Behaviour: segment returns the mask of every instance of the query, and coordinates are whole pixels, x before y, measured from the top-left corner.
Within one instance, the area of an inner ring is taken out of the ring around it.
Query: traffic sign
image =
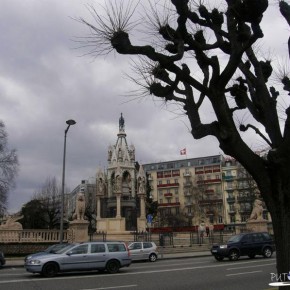
[[[150,214],[148,214],[147,217],[147,222],[151,224],[153,219],[153,216]]]

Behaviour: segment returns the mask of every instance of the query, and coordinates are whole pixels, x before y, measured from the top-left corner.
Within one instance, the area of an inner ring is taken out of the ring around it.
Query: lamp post
[[[62,188],[61,197],[61,201],[60,226],[60,243],[64,242],[63,241],[64,225],[64,201],[65,175],[65,168],[66,150],[66,139],[67,133],[71,125],[75,125],[76,123],[74,120],[70,119],[71,120],[67,120],[66,123],[68,126],[65,131],[64,138],[64,144],[63,159],[63,163],[62,182]]]

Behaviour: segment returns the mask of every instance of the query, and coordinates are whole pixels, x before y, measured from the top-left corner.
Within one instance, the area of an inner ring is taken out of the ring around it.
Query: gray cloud
[[[67,138],[67,153],[66,184],[72,190],[81,180],[94,176],[97,168],[106,166],[108,145],[115,143],[118,131],[118,121],[121,111],[124,115],[128,143],[135,145],[137,160],[142,163],[183,158],[178,151],[186,146],[189,157],[212,155],[220,153],[216,140],[210,137],[195,142],[190,134],[188,122],[179,107],[173,106],[164,107],[162,103],[148,99],[132,101],[123,96],[126,92],[134,90],[133,84],[123,77],[123,71],[129,72],[128,57],[112,55],[95,59],[83,55],[87,51],[77,48],[78,44],[71,40],[88,33],[87,28],[71,18],[90,17],[85,5],[105,1],[81,0],[29,0],[25,1],[13,0],[1,0],[0,44],[0,97],[1,101],[0,119],[5,122],[9,136],[9,144],[18,151],[21,166],[15,190],[11,191],[9,199],[9,208],[11,212],[18,210],[44,182],[47,177],[57,177],[61,182],[64,133],[66,126],[65,121],[72,118],[78,123],[70,128]],[[277,43],[282,33],[286,39],[281,43],[286,45],[288,36],[287,24],[275,17],[276,26],[281,27],[280,33],[273,33]],[[213,116],[211,109],[204,111],[203,118],[210,120]],[[264,43],[271,43],[269,37]],[[267,29],[273,29],[267,23]],[[280,51],[280,45],[276,49]]]

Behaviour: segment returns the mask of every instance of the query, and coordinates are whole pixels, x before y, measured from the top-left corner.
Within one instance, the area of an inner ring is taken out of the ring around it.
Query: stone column
[[[120,194],[116,194],[116,202],[117,200],[116,205],[116,210],[117,210],[116,214],[116,218],[121,218],[121,194],[119,193]]]
[[[100,213],[101,209],[100,197],[98,195],[97,197],[97,219],[100,219],[101,217]]]
[[[146,218],[145,213],[145,196],[143,195],[141,196],[140,197],[140,217],[141,219]]]

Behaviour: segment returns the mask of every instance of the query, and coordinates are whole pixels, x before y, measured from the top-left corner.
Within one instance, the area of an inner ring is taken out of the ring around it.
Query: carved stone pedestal
[[[73,242],[89,242],[88,229],[89,222],[85,220],[75,220],[71,222],[70,221],[69,228],[72,232]]]
[[[137,218],[137,227],[138,231],[146,231],[147,224],[145,223],[147,222],[146,219],[147,218]]]
[[[248,231],[253,232],[268,232],[267,220],[251,220],[246,223],[246,227]]]

